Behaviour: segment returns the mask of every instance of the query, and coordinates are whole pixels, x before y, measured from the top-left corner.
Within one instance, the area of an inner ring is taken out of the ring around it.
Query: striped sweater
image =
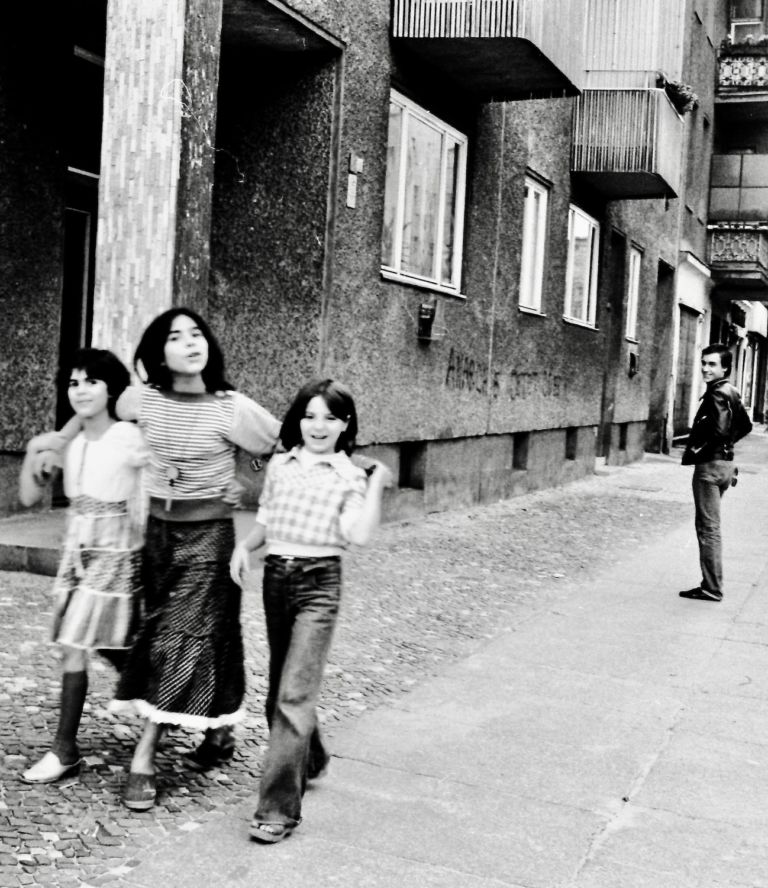
[[[274,450],[281,424],[266,410],[248,397],[233,391],[216,393],[186,394],[164,391],[148,386],[130,386],[121,396],[116,407],[119,418],[137,421],[152,454],[147,473],[147,491],[152,498],[151,513],[168,520],[200,520],[229,514],[229,507],[221,501],[222,495],[235,477],[235,451],[240,448],[254,455],[264,455]]]

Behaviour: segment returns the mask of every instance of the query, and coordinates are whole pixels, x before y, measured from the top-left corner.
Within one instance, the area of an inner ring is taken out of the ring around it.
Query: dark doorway
[[[673,313],[675,305],[674,268],[660,260],[658,267],[653,333],[652,354],[650,365],[650,391],[649,414],[646,431],[646,449],[652,452],[669,452],[669,445],[667,425],[669,416],[669,381],[672,370],[672,345]]]
[[[673,425],[673,432],[675,437],[686,436],[689,430],[689,418],[694,388],[695,372],[697,365],[697,332],[700,313],[681,305],[680,313],[679,349],[677,367]]]
[[[64,146],[67,169],[63,241],[63,275],[59,361],[66,362],[77,349],[91,345],[94,284],[94,276],[102,127],[107,4],[106,0],[74,0],[67,20],[69,49],[64,89],[67,124]],[[65,394],[60,392],[57,403],[57,425],[66,420],[72,414]]]
[[[70,187],[64,219],[64,250],[60,347],[60,363],[66,362],[77,349],[91,345],[95,248],[97,212],[97,187],[95,182],[73,183]],[[60,392],[57,404],[57,426],[65,421],[72,413],[65,393]]]
[[[605,284],[604,297],[606,308],[601,321],[605,336],[606,348],[604,367],[601,413],[601,421],[597,445],[597,455],[608,459],[610,455],[618,379],[620,370],[624,337],[624,317],[623,312],[625,289],[626,242],[624,234],[614,230],[611,234],[604,279]]]

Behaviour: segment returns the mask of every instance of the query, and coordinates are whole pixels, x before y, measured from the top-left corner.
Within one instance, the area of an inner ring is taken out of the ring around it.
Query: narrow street
[[[584,481],[498,503],[384,526],[372,546],[347,556],[344,607],[322,697],[321,715],[334,755],[328,776],[307,794],[304,823],[289,841],[272,849],[249,843],[246,836],[267,735],[262,709],[266,652],[256,572],[245,594],[243,611],[249,670],[248,720],[238,729],[238,749],[231,765],[200,775],[184,768],[180,754],[198,744],[200,735],[177,730],[166,736],[160,757],[160,795],[154,811],[132,815],[118,801],[140,722],[122,723],[106,712],[114,673],[106,664],[94,663],[80,741],[85,764],[79,777],[51,786],[26,786],[17,776],[46,749],[56,720],[59,672],[48,638],[50,577],[0,572],[0,696],[6,716],[0,726],[3,778],[0,794],[0,886],[120,887],[271,886],[513,886],[517,888],[696,888],[768,886],[768,846],[764,800],[768,792],[768,554],[763,540],[768,522],[768,437],[761,427],[737,448],[740,483],[724,500],[726,596],[722,604],[682,601],[676,592],[699,581],[689,473],[676,456],[647,456],[642,463],[604,470]]]

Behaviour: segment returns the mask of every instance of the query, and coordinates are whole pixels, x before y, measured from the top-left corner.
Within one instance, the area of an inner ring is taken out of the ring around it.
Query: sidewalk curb
[[[59,549],[54,547],[41,547],[1,543],[0,548],[0,570],[15,572],[25,572],[47,576],[56,576],[60,555]]]

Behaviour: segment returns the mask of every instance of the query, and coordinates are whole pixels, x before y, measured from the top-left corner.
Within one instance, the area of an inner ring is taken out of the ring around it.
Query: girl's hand
[[[135,468],[143,468],[150,464],[151,460],[151,452],[148,447],[142,446],[128,456],[128,463]]]
[[[366,470],[369,477],[369,484],[374,483],[378,484],[382,488],[389,488],[393,486],[393,476],[391,470],[383,463],[377,460],[373,460],[370,468]]]
[[[33,478],[38,485],[44,486],[50,481],[52,477],[62,466],[62,458],[59,452],[51,450],[41,450],[36,452],[30,451],[30,459]]]
[[[233,552],[230,563],[230,574],[231,578],[237,585],[242,586],[244,575],[250,571],[250,551],[242,543],[238,543]]]
[[[242,500],[247,488],[236,478],[230,481],[224,491],[222,497],[222,501],[226,504],[231,506],[236,509],[242,508]]]
[[[351,458],[352,463],[365,471],[369,479],[377,475],[377,483],[382,487],[389,487],[393,486],[393,477],[390,469],[383,463],[375,459],[359,454],[354,454]]]

